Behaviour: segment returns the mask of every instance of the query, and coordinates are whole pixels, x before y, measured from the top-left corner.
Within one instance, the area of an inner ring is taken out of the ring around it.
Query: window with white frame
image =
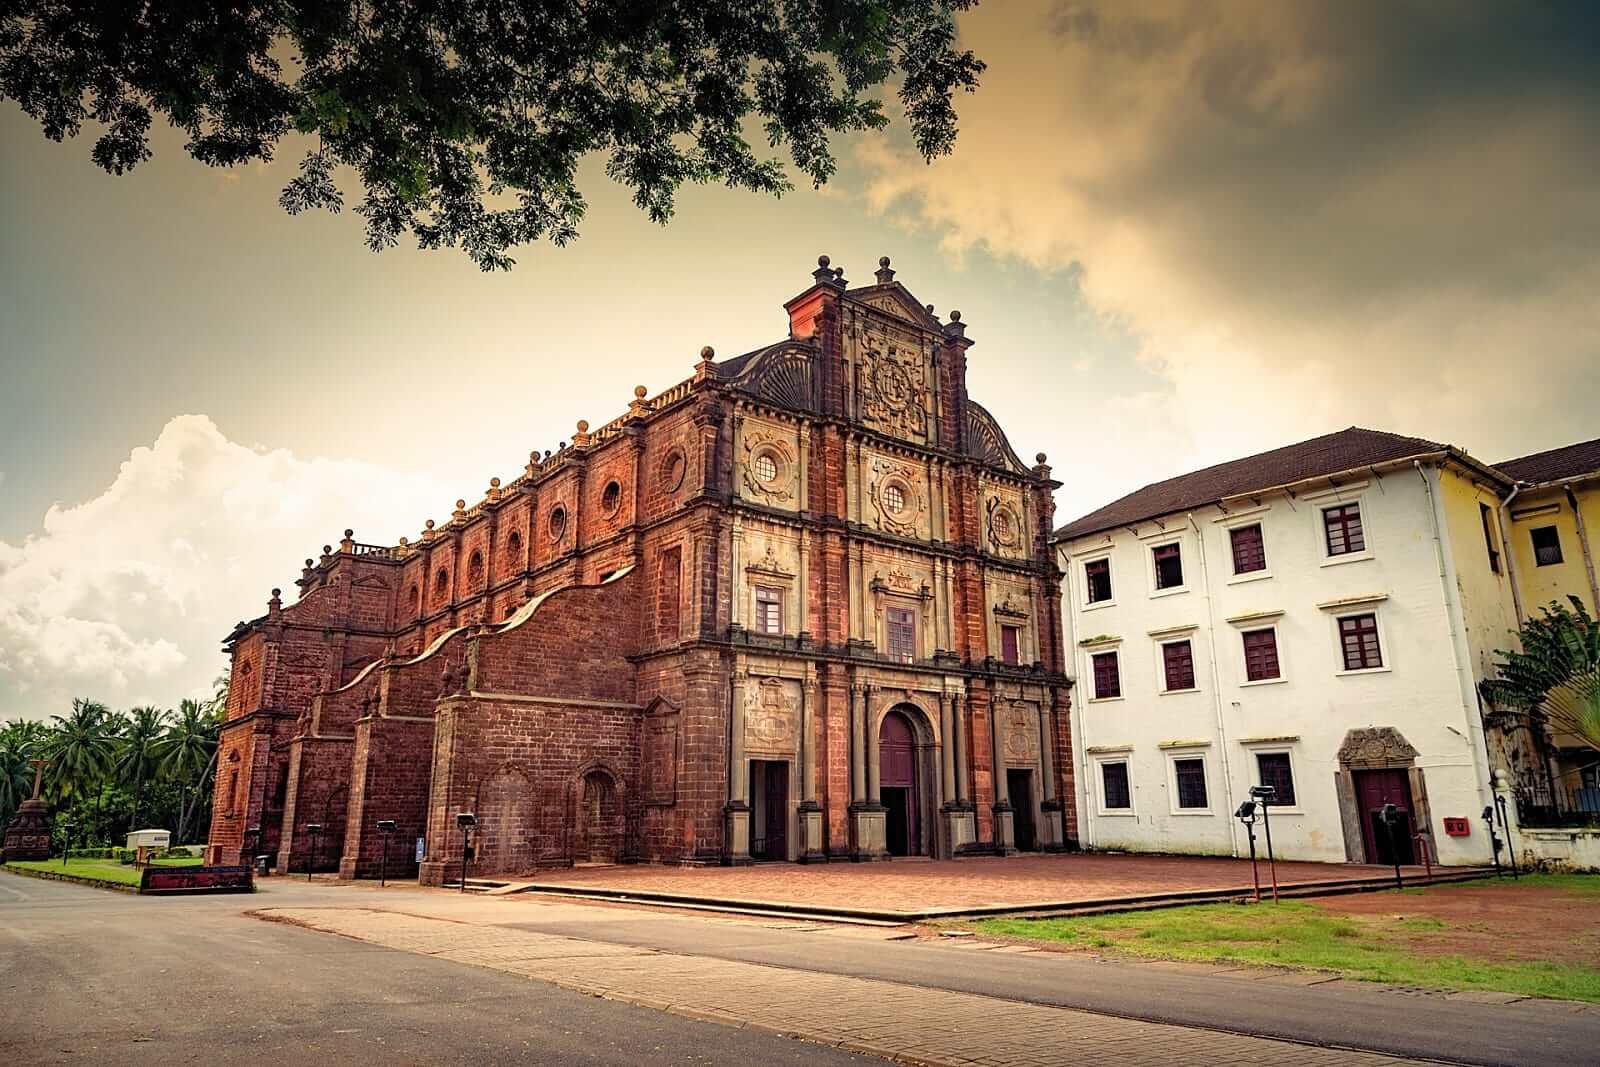
[[[1184,585],[1184,576],[1180,545],[1175,543],[1152,547],[1152,556],[1156,590],[1180,588]]]
[[[1258,522],[1229,529],[1230,544],[1234,575],[1241,575],[1264,571],[1266,566],[1263,531],[1262,525]]]
[[[1191,640],[1186,639],[1164,642],[1161,646],[1162,662],[1165,691],[1172,692],[1196,689],[1195,675]]]
[[[1100,772],[1102,792],[1102,809],[1108,811],[1127,811],[1132,809],[1129,769],[1127,760],[1107,760],[1100,763]]]
[[[1197,755],[1176,756],[1171,760],[1175,789],[1174,797],[1176,809],[1190,811],[1208,809],[1209,805],[1204,757]]]
[[[764,586],[757,586],[755,593],[756,610],[755,614],[756,632],[765,635],[777,636],[784,632],[783,621],[783,593],[780,589]]]
[[[1375,613],[1368,612],[1338,617],[1337,622],[1343,663],[1345,671],[1374,670],[1384,667],[1377,621]]]
[[[1360,504],[1353,501],[1324,507],[1322,513],[1326,556],[1333,557],[1362,553],[1367,549]]]
[[[1275,628],[1267,627],[1243,632],[1242,639],[1247,681],[1266,681],[1281,678],[1281,673]]]
[[[1293,807],[1297,804],[1294,778],[1290,754],[1286,751],[1257,751],[1255,756],[1258,784],[1274,788],[1272,806]]]
[[[1110,563],[1109,558],[1086,561],[1083,565],[1087,603],[1093,604],[1111,601],[1113,597]]]
[[[911,663],[915,661],[917,649],[916,631],[917,627],[917,615],[915,609],[891,607],[886,610],[886,630],[888,653],[891,659],[903,663]]]

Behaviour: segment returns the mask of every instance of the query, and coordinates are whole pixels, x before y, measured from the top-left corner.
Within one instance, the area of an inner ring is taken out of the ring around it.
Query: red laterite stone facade
[[[231,633],[232,684],[219,758],[210,854],[221,863],[266,853],[280,871],[335,870],[348,877],[376,876],[386,847],[377,822],[394,820],[387,870],[437,884],[462,876],[461,812],[476,815],[466,875],[503,875],[578,862],[744,863],[758,858],[812,862],[1069,848],[1076,839],[1059,579],[1049,547],[1055,484],[1041,454],[1033,467],[1020,462],[993,418],[966,395],[967,331],[956,312],[944,323],[908,293],[883,259],[874,284],[853,288],[823,258],[809,288],[788,303],[788,338],[721,363],[706,349],[691,378],[652,398],[641,387],[625,415],[592,432],[582,422],[569,447],[531,457],[523,474],[409,542],[377,547],[345,538],[305,565],[298,602],[284,607],[276,590],[266,613]]]

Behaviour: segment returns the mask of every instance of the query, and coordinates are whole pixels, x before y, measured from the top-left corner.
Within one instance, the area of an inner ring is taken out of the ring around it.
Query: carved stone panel
[[[1038,711],[1036,707],[1025,702],[1017,701],[1010,704],[1002,713],[1002,724],[1004,753],[1006,762],[1013,765],[1031,765],[1036,762],[1038,739]]]
[[[1338,763],[1355,768],[1379,768],[1413,765],[1419,754],[1394,727],[1370,727],[1351,729],[1347,733],[1338,753]]]
[[[798,734],[798,683],[774,678],[754,679],[745,687],[745,734],[747,751],[762,754],[787,755],[795,751]]]
[[[1015,500],[995,494],[989,494],[985,501],[985,536],[986,546],[990,551],[1000,555],[1015,556],[1022,554],[1025,546],[1025,532],[1020,508]]]
[[[860,416],[864,423],[888,435],[920,443],[926,443],[928,432],[929,372],[921,343],[914,335],[870,328],[860,336],[859,393]]]
[[[928,508],[920,471],[908,463],[875,455],[868,461],[870,482],[869,495],[879,529],[906,536],[920,536],[924,533],[925,519]]]
[[[669,806],[675,804],[675,795],[678,737],[680,715],[675,711],[650,717],[645,723],[645,739],[643,801],[646,805]]]

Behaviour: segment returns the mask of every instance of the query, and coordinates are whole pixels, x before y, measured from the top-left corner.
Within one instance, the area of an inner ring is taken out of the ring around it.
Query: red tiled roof
[[[1146,486],[1056,530],[1056,539],[1071,539],[1163,515],[1212,504],[1229,497],[1406,458],[1442,452],[1450,447],[1436,442],[1356,427],[1198,470]]]
[[[1600,438],[1540,452],[1494,464],[1498,469],[1519,481],[1537,484],[1586,475],[1600,471]]]

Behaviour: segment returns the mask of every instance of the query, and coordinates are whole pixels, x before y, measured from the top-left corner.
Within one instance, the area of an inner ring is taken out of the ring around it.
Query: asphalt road
[[[301,895],[325,904],[330,889],[278,884],[252,897],[146,898],[0,873],[0,1064],[362,1063],[427,1064],[862,1064],[875,1061],[831,1049],[583,995],[514,976],[375,946],[244,916],[244,908],[292,902]]]

